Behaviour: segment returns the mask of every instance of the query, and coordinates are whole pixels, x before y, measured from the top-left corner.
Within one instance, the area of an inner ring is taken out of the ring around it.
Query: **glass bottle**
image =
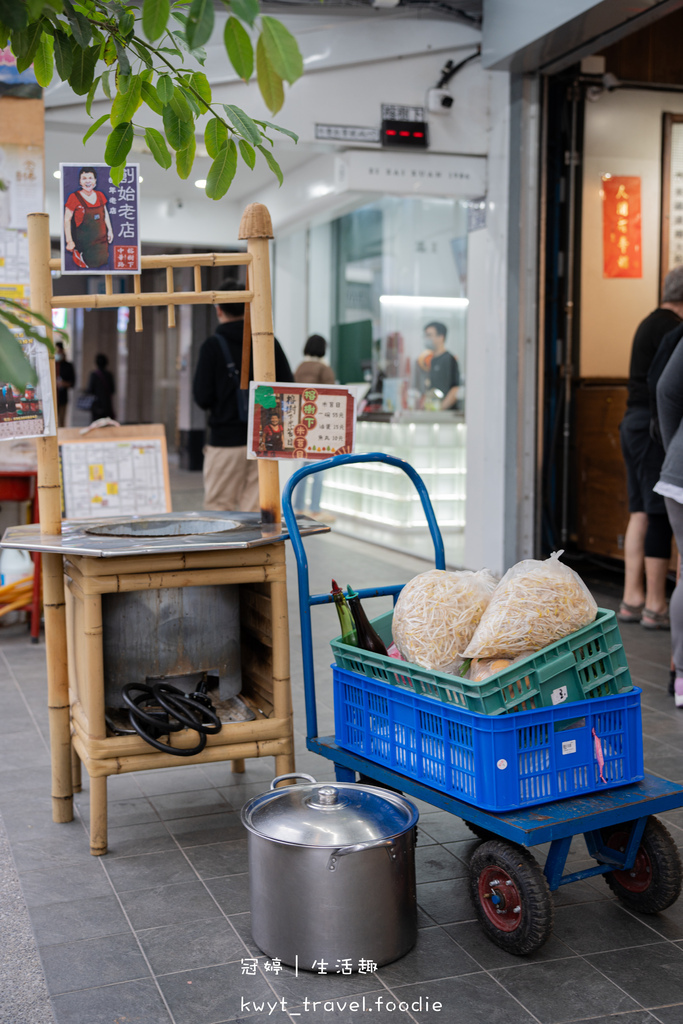
[[[347,586],[346,600],[353,616],[357,637],[357,646],[363,649],[386,656],[387,652],[386,646],[370,623],[362,606],[357,592],[353,591],[350,586]]]
[[[355,647],[359,646],[354,620],[342,590],[333,578],[331,591],[337,611],[340,623],[342,642]]]

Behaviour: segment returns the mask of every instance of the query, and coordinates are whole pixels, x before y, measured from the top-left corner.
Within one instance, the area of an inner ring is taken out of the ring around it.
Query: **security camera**
[[[444,114],[449,112],[454,102],[453,97],[447,89],[443,88],[431,88],[427,94],[427,107],[430,112]]]

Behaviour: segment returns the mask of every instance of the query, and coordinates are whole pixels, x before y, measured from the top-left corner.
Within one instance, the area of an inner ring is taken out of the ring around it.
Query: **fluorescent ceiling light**
[[[381,295],[379,300],[382,305],[391,306],[398,308],[423,308],[446,309],[464,309],[468,307],[469,299],[461,297],[434,297],[390,295]]]
[[[56,169],[53,173],[53,177],[57,179],[61,179],[61,171]]]
[[[197,179],[199,180],[195,180],[194,185],[198,188],[203,189],[205,188],[207,183],[206,179]]]

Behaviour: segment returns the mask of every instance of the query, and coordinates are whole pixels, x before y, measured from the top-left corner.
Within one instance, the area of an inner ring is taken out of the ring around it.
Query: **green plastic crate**
[[[553,706],[562,703],[626,693],[633,687],[615,613],[605,609],[599,609],[593,622],[479,683],[343,644],[340,637],[330,641],[336,664],[342,668],[429,697],[476,712],[493,715]],[[373,619],[372,624],[388,647],[392,642],[391,626],[393,611]]]

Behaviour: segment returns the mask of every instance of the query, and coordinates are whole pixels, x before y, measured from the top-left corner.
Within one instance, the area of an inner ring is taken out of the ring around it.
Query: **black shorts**
[[[665,454],[663,447],[650,437],[650,413],[648,408],[628,408],[620,427],[620,435],[623,457],[626,466],[629,512],[645,512],[651,515],[667,515],[663,496],[652,490],[658,481]]]

